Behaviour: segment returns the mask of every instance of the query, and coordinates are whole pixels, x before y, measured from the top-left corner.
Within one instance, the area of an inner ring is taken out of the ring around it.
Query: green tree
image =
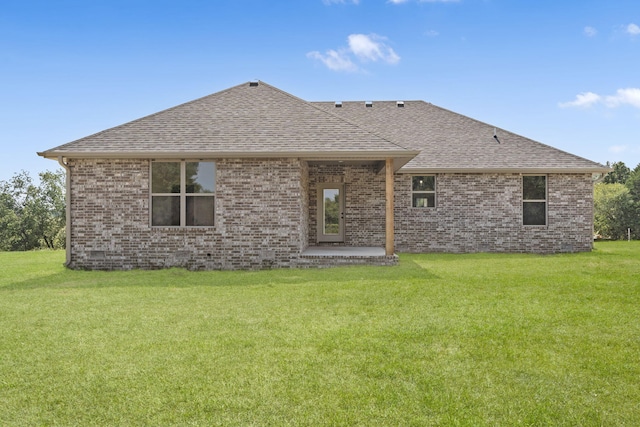
[[[634,205],[633,211],[635,227],[632,230],[632,234],[635,239],[640,239],[640,163],[635,168],[630,174],[625,184],[628,189]]]
[[[19,246],[20,237],[16,230],[19,230],[20,226],[14,199],[11,194],[5,191],[4,182],[0,182],[0,250],[11,250]]]
[[[632,197],[635,203],[640,203],[640,165],[639,163],[629,175],[625,183],[625,184],[629,190]]]
[[[603,182],[607,184],[617,184],[615,183],[625,184],[631,172],[631,170],[621,161],[612,164],[611,166],[608,161],[606,165],[614,169],[604,177]]]
[[[8,181],[0,181],[0,250],[28,250],[40,248],[58,248],[63,247],[65,243],[62,237],[65,224],[65,209],[64,182],[65,178],[64,171],[59,170],[55,172],[48,171],[39,174],[40,180],[39,185],[35,185],[29,174],[25,171],[16,174]]]
[[[627,238],[627,228],[634,230],[634,234],[637,233],[638,224],[638,220],[635,214],[635,205],[628,189],[625,185],[618,183],[612,184],[600,183],[595,186],[594,197],[594,205],[595,209],[594,222],[595,232],[604,237],[617,240]]]

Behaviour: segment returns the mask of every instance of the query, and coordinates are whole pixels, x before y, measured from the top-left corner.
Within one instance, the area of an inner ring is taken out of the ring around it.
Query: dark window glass
[[[152,162],[152,193],[180,193],[180,162]]]
[[[412,176],[412,191],[435,191],[435,176]]]
[[[435,176],[412,176],[412,207],[435,207]]]
[[[413,193],[413,200],[412,207],[435,207],[435,193]]]
[[[546,200],[546,176],[523,176],[523,200]]]
[[[180,196],[152,196],[152,226],[180,226]]]
[[[546,225],[546,202],[523,202],[523,225]]]
[[[152,162],[151,169],[151,222],[152,226],[214,226],[215,186],[215,162],[188,162],[182,161],[180,162]]]
[[[186,226],[214,226],[214,197],[206,196],[199,197],[195,196],[186,196]]]
[[[546,176],[523,176],[523,225],[546,225]]]

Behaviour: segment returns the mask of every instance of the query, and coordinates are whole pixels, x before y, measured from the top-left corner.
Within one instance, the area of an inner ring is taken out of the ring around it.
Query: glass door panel
[[[339,219],[340,215],[340,203],[339,201],[340,193],[339,189],[323,189],[323,219],[324,235],[335,235],[339,234],[340,228],[340,223]]]
[[[322,184],[318,190],[318,241],[331,242],[339,242],[344,241],[344,188],[343,184]]]

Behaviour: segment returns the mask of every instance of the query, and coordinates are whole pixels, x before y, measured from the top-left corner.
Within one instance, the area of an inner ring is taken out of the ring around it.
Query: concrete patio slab
[[[385,249],[378,247],[359,247],[337,246],[314,246],[308,248],[302,252],[302,256],[315,256],[338,257],[385,257]]]

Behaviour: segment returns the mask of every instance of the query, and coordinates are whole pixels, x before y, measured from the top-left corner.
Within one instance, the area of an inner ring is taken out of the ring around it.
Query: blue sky
[[[636,0],[529,1],[497,0],[293,0],[289,1],[93,0],[4,1],[0,10],[0,181],[23,169],[33,173],[57,168],[57,163],[37,157],[35,153],[96,132],[253,79],[259,79],[309,101],[390,100],[423,100],[599,162],[622,160],[631,168],[640,163],[640,3]]]

